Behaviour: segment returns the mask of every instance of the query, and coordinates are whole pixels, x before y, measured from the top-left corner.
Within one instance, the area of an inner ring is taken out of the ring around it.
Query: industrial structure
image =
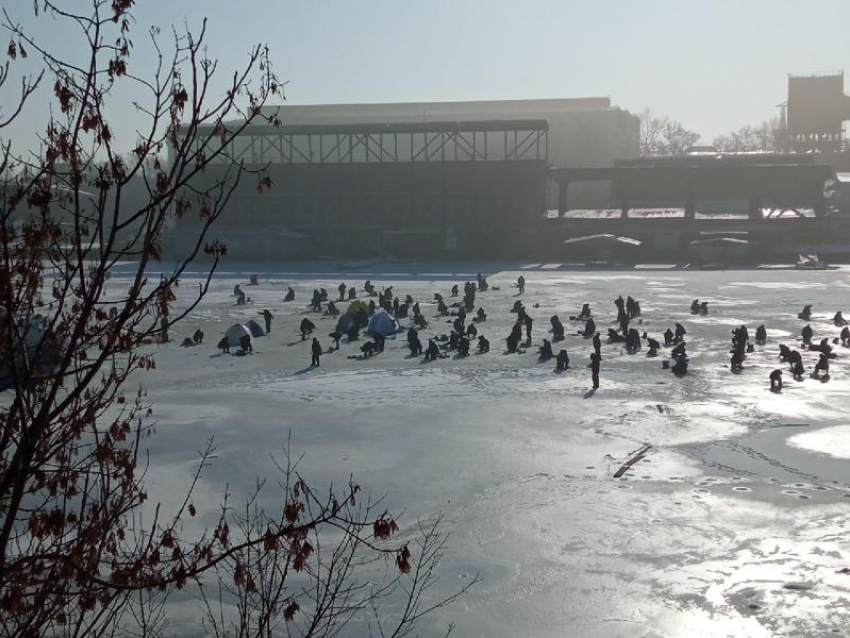
[[[788,98],[785,117],[789,149],[797,153],[811,153],[834,154],[845,150],[844,122],[850,120],[850,97],[844,94],[844,72],[832,74],[803,76],[791,75],[788,79]]]
[[[616,158],[637,156],[639,128],[637,117],[613,107],[607,97],[594,99],[303,106],[278,106],[263,115],[278,117],[282,126],[251,125],[234,142],[227,155],[254,168],[265,167],[274,185],[269,192],[257,196],[251,184],[240,185],[215,230],[224,236],[232,253],[249,255],[392,254],[423,256],[454,250],[469,255],[504,254],[517,246],[522,231],[532,227],[549,205],[549,166],[611,166]],[[191,231],[191,220],[180,221],[172,236],[179,239],[182,231]],[[204,179],[219,178],[215,165],[205,170]]]

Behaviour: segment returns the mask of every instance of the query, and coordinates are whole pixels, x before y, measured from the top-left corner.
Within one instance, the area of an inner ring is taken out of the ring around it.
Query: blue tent
[[[263,329],[255,320],[249,320],[245,325],[249,330],[253,338],[260,337],[266,335]]]
[[[376,334],[389,335],[395,334],[398,330],[398,325],[395,319],[384,311],[377,311],[370,319],[365,333],[372,335]]]
[[[353,315],[347,313],[340,316],[336,326],[336,331],[343,334],[346,334],[355,322]]]

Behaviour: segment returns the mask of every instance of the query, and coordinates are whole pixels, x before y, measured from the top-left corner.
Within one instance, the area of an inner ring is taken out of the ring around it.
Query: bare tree
[[[770,152],[787,152],[786,134],[779,119],[775,118],[764,122],[757,126],[746,126],[727,135],[718,136],[713,143],[718,151],[729,152],[753,152],[757,151]]]
[[[127,392],[128,379],[156,366],[147,345],[200,303],[226,247],[208,234],[241,180],[254,180],[260,192],[272,186],[265,172],[252,170],[229,156],[232,140],[263,115],[262,107],[281,93],[265,47],[252,49],[243,68],[225,77],[222,96],[213,95],[221,74],[217,62],[206,56],[205,31],[177,33],[165,48],[155,30],[149,32],[159,63],[148,78],[130,68],[133,0],[90,0],[85,11],[76,3],[36,0],[36,17],[46,14],[80,37],[84,52],[74,59],[57,57],[4,9],[4,25],[11,37],[0,79],[2,90],[9,91],[15,62],[27,55],[41,59],[43,72],[23,77],[0,120],[0,130],[9,126],[37,91],[49,92],[53,110],[40,135],[41,148],[19,150],[4,140],[0,152],[0,314],[0,382],[6,390],[0,399],[0,631],[5,636],[157,635],[167,617],[169,593],[194,584],[206,591],[225,574],[240,611],[234,635],[270,636],[281,619],[305,636],[334,635],[352,615],[390,598],[406,603],[381,632],[403,636],[424,613],[452,599],[452,595],[428,598],[443,541],[435,526],[391,543],[399,525],[378,503],[360,502],[356,483],[318,496],[289,463],[283,467],[279,511],[267,513],[252,507],[238,513],[224,499],[216,528],[198,536],[183,537],[183,522],[210,503],[195,504],[190,485],[180,511],[167,514],[155,506],[153,521],[143,518],[144,486],[143,440],[152,433],[145,391]],[[131,156],[119,152],[108,114],[121,84],[145,92],[148,100],[135,104],[140,125]],[[193,215],[202,222],[191,246],[174,260],[170,273],[152,280],[147,271],[161,256],[163,236],[171,219]],[[210,268],[197,293],[176,312],[174,296],[184,270],[201,252],[211,256]],[[356,574],[387,560],[395,574],[366,589]],[[118,292],[107,284],[117,262],[132,263],[131,284]],[[195,178],[212,162],[228,166],[220,180],[202,189]],[[140,184],[144,197],[130,206],[127,193]],[[203,453],[199,471],[210,461],[211,446]]]
[[[679,122],[671,119],[667,116],[659,116],[647,109],[640,114],[640,152],[642,157],[663,156],[678,156],[683,155],[700,140],[700,135],[687,129]]]

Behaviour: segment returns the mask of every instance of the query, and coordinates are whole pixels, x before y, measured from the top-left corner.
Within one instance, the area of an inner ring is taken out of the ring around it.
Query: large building
[[[269,192],[257,196],[252,184],[241,185],[215,229],[236,254],[279,256],[282,250],[310,254],[376,254],[433,255],[454,249],[469,254],[498,254],[514,245],[524,229],[540,218],[549,205],[549,168],[554,167],[612,166],[615,159],[637,156],[639,145],[639,119],[613,106],[608,98],[388,104],[284,105],[264,114],[276,114],[283,126],[260,124],[247,128],[234,143],[229,154],[252,167],[267,166],[274,186]],[[204,179],[218,178],[213,166],[204,173]]]

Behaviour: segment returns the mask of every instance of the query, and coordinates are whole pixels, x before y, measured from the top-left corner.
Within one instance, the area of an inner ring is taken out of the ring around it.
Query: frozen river
[[[441,580],[448,591],[480,573],[480,584],[453,606],[434,615],[422,628],[423,636],[435,636],[453,621],[457,637],[679,637],[848,635],[850,576],[837,571],[850,565],[850,395],[850,351],[840,350],[828,383],[789,380],[781,396],[768,391],[768,373],[778,366],[778,343],[793,345],[803,324],[796,315],[804,304],[813,304],[815,337],[838,336],[831,319],[836,309],[850,310],[850,271],[805,272],[778,270],[697,272],[649,269],[624,272],[593,272],[527,268],[524,302],[534,321],[533,347],[524,354],[503,354],[519,270],[486,273],[493,289],[477,296],[489,319],[478,327],[492,342],[491,354],[424,364],[408,357],[403,334],[369,362],[348,360],[353,344],[322,358],[321,368],[309,371],[309,340],[301,343],[296,330],[314,288],[326,287],[334,297],[340,280],[361,289],[365,279],[418,299],[428,319],[436,314],[432,295],[474,278],[468,267],[411,269],[396,266],[382,273],[260,273],[260,286],[245,288],[254,305],[236,307],[231,295],[234,283],[247,281],[249,270],[218,276],[207,299],[157,353],[157,370],[142,377],[159,422],[152,446],[151,491],[166,503],[187,485],[205,440],[214,435],[218,456],[199,487],[201,498],[216,503],[227,484],[234,495],[249,492],[257,477],[276,474],[271,454],[282,449],[289,433],[314,486],[349,477],[405,509],[406,524],[444,514],[451,537]],[[617,316],[612,299],[630,294],[642,303],[644,330],[657,338],[678,320],[686,326],[691,373],[680,380],[661,367],[667,349],[656,359],[626,354],[621,345],[604,343],[600,390],[590,394],[589,342],[575,335],[566,338],[572,368],[566,374],[553,374],[554,362],[538,363],[536,352],[555,313],[565,320],[590,301],[602,335]],[[254,318],[266,307],[276,316],[271,335],[256,340],[254,357],[218,356],[214,345],[229,324]],[[769,342],[748,357],[742,375],[728,369],[732,327],[767,325]],[[643,445],[652,446],[648,455],[618,480],[612,474]],[[207,335],[204,346],[185,350],[177,343],[200,326]],[[326,347],[335,321],[310,314]],[[710,301],[709,316],[690,316],[689,305],[694,298]],[[450,325],[439,319],[420,336],[450,332]],[[295,303],[281,303],[288,284],[298,291]],[[809,371],[817,353],[803,353]],[[201,512],[202,520],[213,521],[218,511]],[[177,292],[194,290],[188,278]]]

